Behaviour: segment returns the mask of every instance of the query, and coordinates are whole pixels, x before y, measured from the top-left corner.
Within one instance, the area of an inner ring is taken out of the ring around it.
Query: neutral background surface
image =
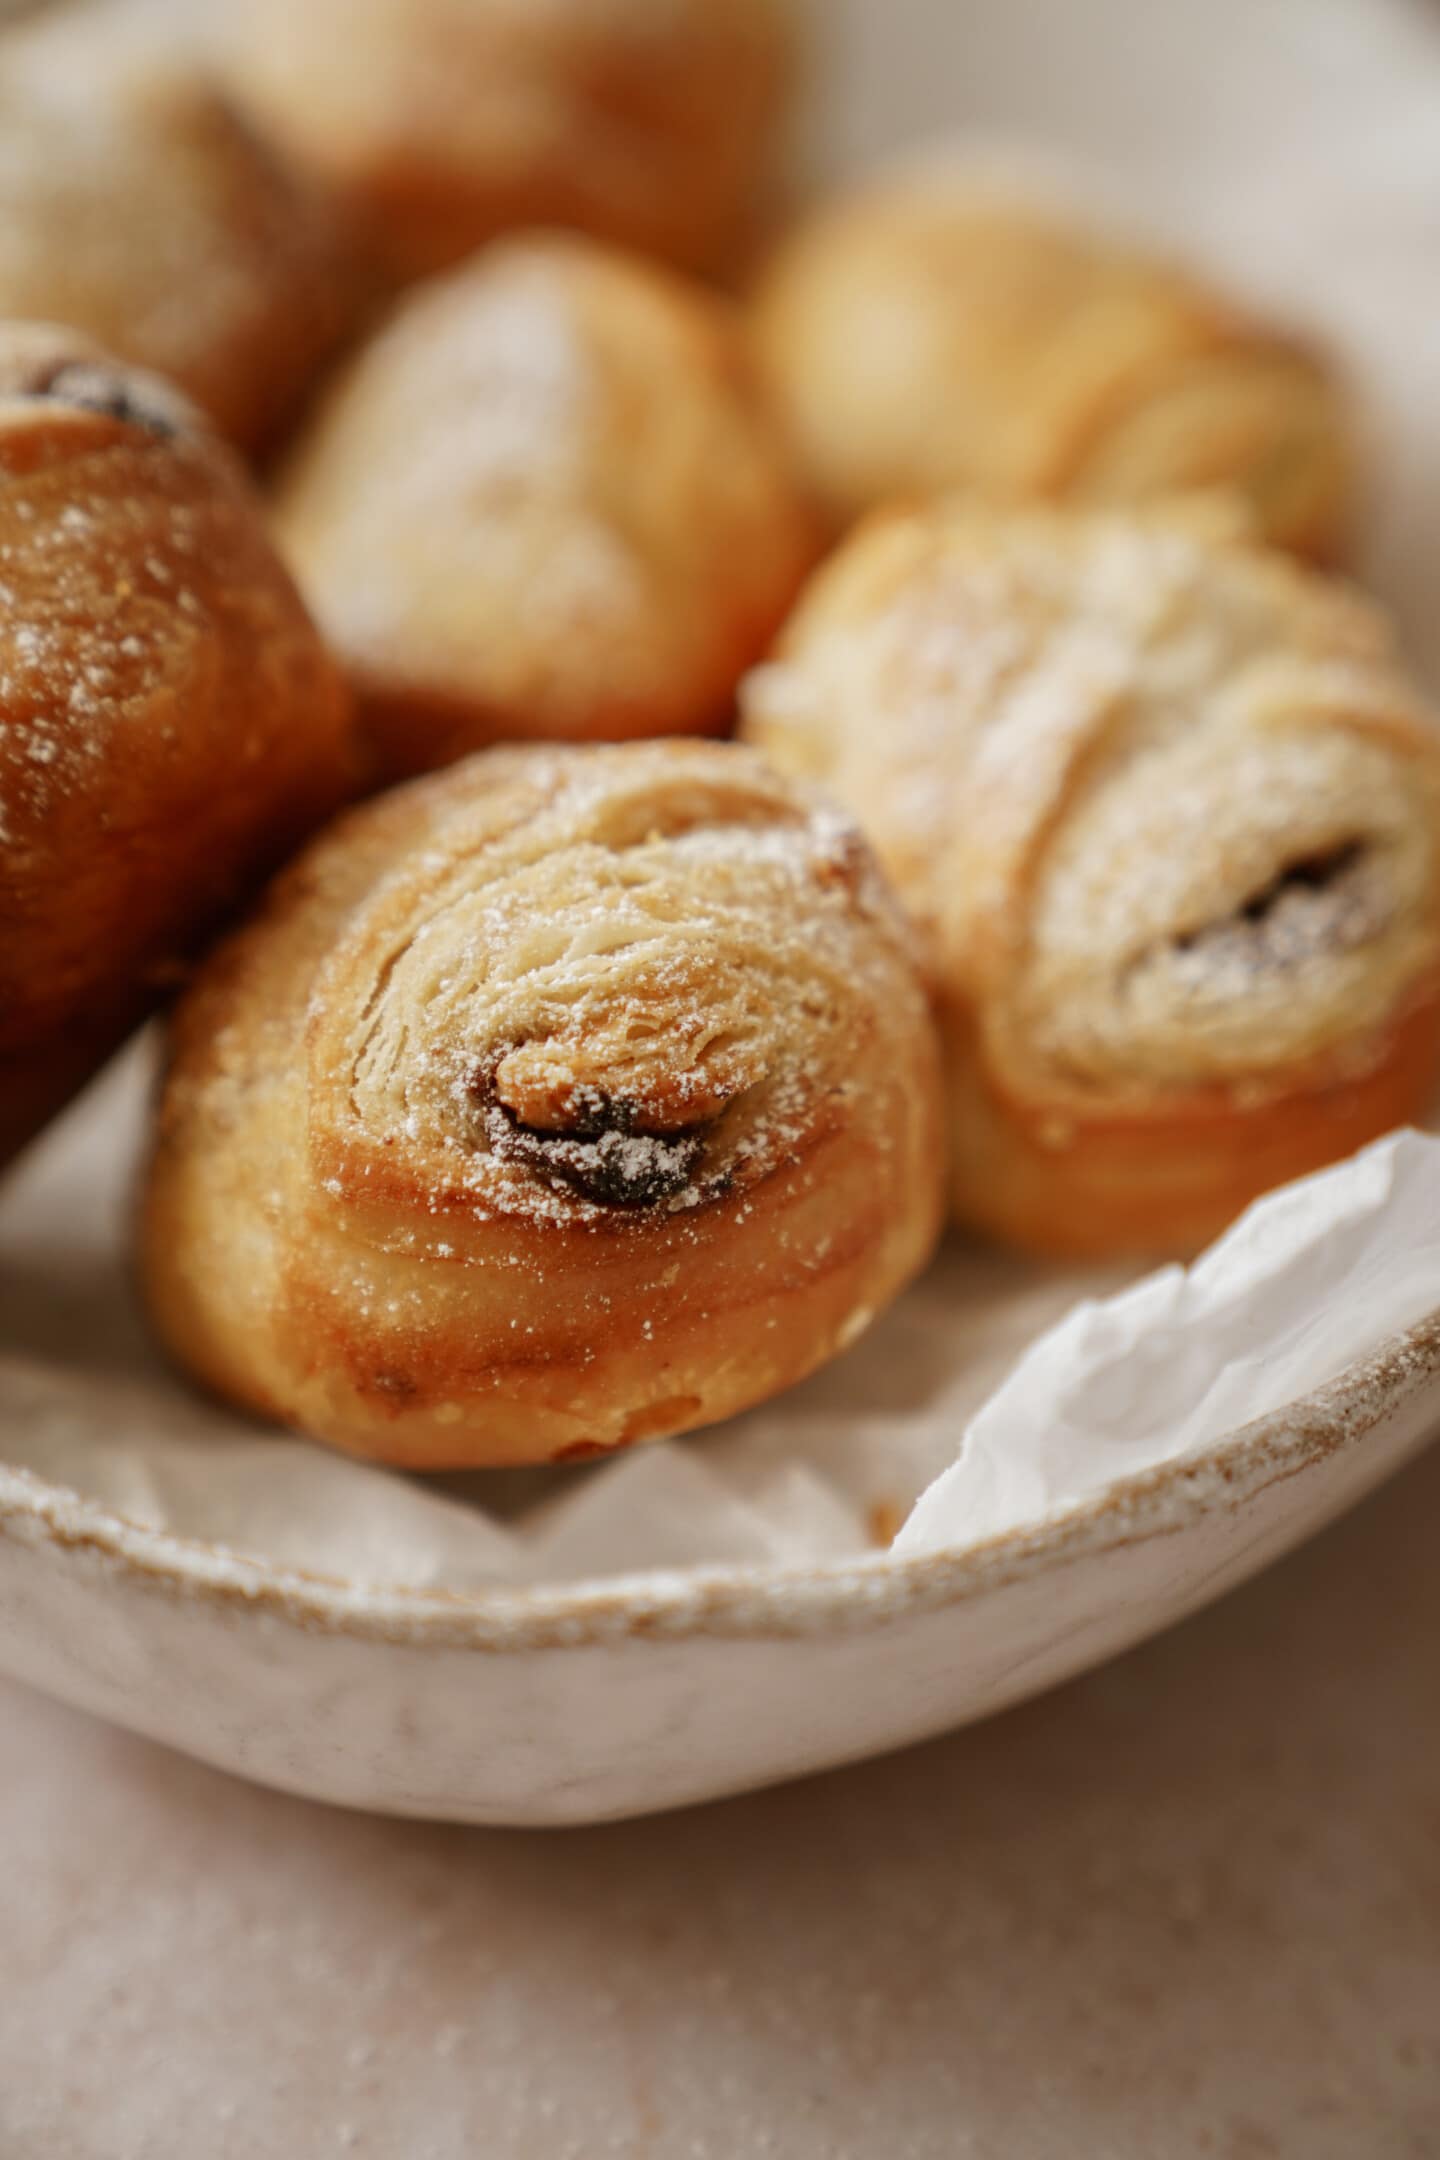
[[[666,1819],[579,1833],[475,1832],[383,1823],[265,1795],[10,1688],[0,1688],[0,2152],[6,2160],[299,2160],[344,2153],[415,2160],[1178,2160],[1434,2160],[1440,2141],[1440,1453],[1433,1453],[1334,1531],[1221,1607],[1082,1682],[972,1732],[854,1771]]]

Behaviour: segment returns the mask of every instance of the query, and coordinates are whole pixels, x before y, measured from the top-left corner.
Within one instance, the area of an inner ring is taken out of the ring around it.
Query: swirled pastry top
[[[684,1212],[745,1190],[844,1120],[853,1067],[887,1008],[913,1032],[921,1007],[902,922],[854,828],[736,749],[659,744],[614,751],[497,751],[352,814],[310,852],[304,871],[316,933],[281,953],[265,996],[279,1026],[307,999],[308,1147],[328,1190],[358,1205],[379,1201],[398,1181],[424,1194],[440,1241],[449,1214],[621,1225],[636,1207]]]
[[[144,1266],[153,1313],[175,1352],[228,1395],[358,1452],[418,1468],[579,1459],[733,1415],[801,1377],[854,1338],[927,1259],[942,1217],[944,1161],[937,1043],[906,926],[855,829],[740,747],[674,743],[492,750],[391,792],[338,820],[273,886],[266,907],[217,952],[177,1012],[144,1211]]]
[[[251,447],[274,428],[353,312],[356,294],[329,211],[278,163],[209,82],[85,9],[0,37],[0,316],[65,322],[124,359],[171,376],[235,439]]]
[[[890,499],[972,488],[984,496],[1122,503],[1227,484],[1247,495],[1266,537],[1304,553],[1330,557],[1340,548],[1352,489],[1350,427],[1345,399],[1324,360],[1170,261],[1071,221],[1064,211],[943,165],[872,182],[822,207],[783,240],[756,295],[755,326],[767,368],[816,485],[842,514]]]
[[[1043,510],[992,513],[953,505],[872,520],[821,572],[787,631],[778,662],[749,680],[746,731],[786,769],[823,781],[857,811],[926,931],[941,993],[977,1011],[991,1063],[1016,1087],[1143,1101],[1153,1090],[1237,1080],[1347,1049],[1363,1064],[1378,1028],[1412,997],[1433,995],[1440,947],[1440,751],[1431,718],[1399,666],[1384,617],[1356,593],[1196,519]]]
[[[738,676],[765,648],[814,556],[813,524],[732,320],[719,301],[673,277],[583,241],[551,237],[502,244],[412,296],[336,385],[295,453],[278,493],[278,531],[302,582],[367,703],[380,764],[391,773],[437,763],[495,738],[621,736],[714,729],[728,717]]]
[[[225,14],[222,54],[240,91],[279,144],[342,196],[395,270],[411,275],[455,262],[501,231],[543,224],[570,226],[683,263],[707,265],[731,252],[768,180],[794,71],[794,26],[786,0],[254,0]]]

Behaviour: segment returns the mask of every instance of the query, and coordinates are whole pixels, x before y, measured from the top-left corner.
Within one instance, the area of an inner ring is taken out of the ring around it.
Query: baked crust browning
[[[264,446],[291,415],[318,367],[354,319],[363,293],[332,212],[278,160],[204,75],[83,12],[6,33],[0,44],[0,316],[68,323],[121,358],[177,380],[223,433],[249,451]]]
[[[453,264],[502,232],[540,225],[570,227],[695,269],[723,266],[743,245],[774,184],[777,148],[797,72],[796,26],[781,0],[408,0],[254,0],[227,24],[222,52],[238,92],[277,142],[341,201],[392,272],[411,277]]]
[[[501,244],[454,275],[414,293],[330,392],[281,479],[277,512],[280,541],[354,679],[376,775],[390,779],[436,766],[498,739],[586,739],[721,731],[730,721],[738,676],[766,649],[816,554],[815,524],[724,303],[676,278],[582,241],[555,236]]]
[[[342,798],[350,779],[349,708],[343,685],[266,538],[260,511],[238,466],[170,385],[120,366],[67,331],[0,325],[0,1105],[0,1161],[14,1153],[175,983],[188,957],[223,913]]]
[[[1384,617],[1352,591],[1252,545],[1217,518],[1034,510],[1008,513],[947,506],[871,521],[818,576],[787,631],[777,663],[750,679],[745,732],[784,769],[824,783],[858,813],[923,929],[947,1052],[956,1215],[1029,1245],[1067,1253],[1193,1250],[1255,1195],[1427,1110],[1440,1068],[1440,752],[1432,720],[1398,666]]]
[[[814,485],[841,519],[889,500],[966,490],[996,502],[1050,498],[1085,505],[1123,505],[1191,491],[1232,488],[1245,499],[1262,536],[1303,556],[1331,561],[1343,553],[1352,497],[1354,456],[1347,399],[1324,358],[1171,263],[973,176],[943,169],[872,183],[819,209],[781,244],[758,288],[753,320],[768,372]]]
[[[344,817],[275,884],[263,913],[221,950],[179,1010],[145,1207],[145,1270],[155,1319],[178,1357],[221,1391],[357,1453],[417,1468],[560,1459],[706,1424],[766,1397],[849,1342],[929,1256],[944,1203],[937,1050],[907,931],[854,829],[734,746],[670,744],[490,751]]]

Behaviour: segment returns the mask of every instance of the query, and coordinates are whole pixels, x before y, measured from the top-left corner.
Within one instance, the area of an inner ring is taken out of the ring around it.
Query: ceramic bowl
[[[861,1758],[988,1714],[1079,1672],[1230,1589],[1336,1516],[1420,1449],[1440,1419],[1440,1313],[1290,1409],[1232,1435],[1202,1456],[1137,1478],[1052,1524],[971,1550],[781,1572],[708,1570],[586,1587],[478,1594],[372,1592],[283,1572],[126,1524],[21,1472],[0,1469],[0,1662],[16,1676],[210,1762],[297,1794],[400,1814],[489,1823],[582,1823],[676,1806]]]

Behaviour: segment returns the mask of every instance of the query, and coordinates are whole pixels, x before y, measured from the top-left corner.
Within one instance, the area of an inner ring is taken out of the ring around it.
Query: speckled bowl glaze
[[[1222,1594],[1321,1527],[1420,1450],[1440,1419],[1440,1313],[1282,1414],[1238,1431],[1201,1456],[1119,1484],[1103,1501],[973,1550],[782,1572],[712,1570],[523,1593],[378,1593],[271,1569],[134,1527],[20,1472],[0,1469],[0,1662],[16,1676],[205,1760],[283,1789],[342,1804],[458,1821],[539,1825],[590,1822],[682,1805],[865,1757],[991,1713],[1083,1670]]]

